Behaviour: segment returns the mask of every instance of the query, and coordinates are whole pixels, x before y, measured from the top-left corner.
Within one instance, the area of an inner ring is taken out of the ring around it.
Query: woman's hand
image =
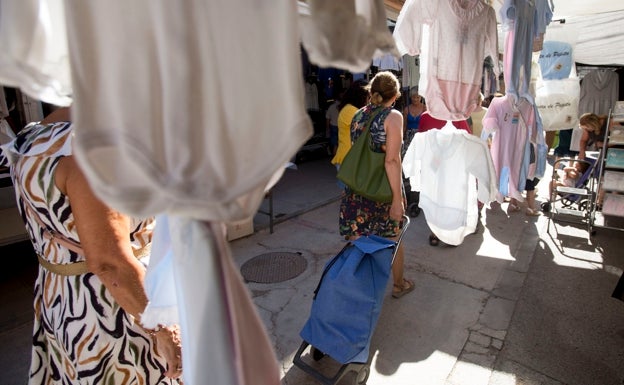
[[[403,219],[404,214],[405,216],[405,207],[402,199],[397,199],[392,202],[389,213],[390,218],[396,221],[401,222]]]
[[[170,378],[177,378],[181,376],[182,372],[181,340],[181,339],[178,325],[176,325],[169,327],[163,327],[158,331],[153,333],[155,345],[156,354],[164,358],[167,364],[167,369],[164,375]]]

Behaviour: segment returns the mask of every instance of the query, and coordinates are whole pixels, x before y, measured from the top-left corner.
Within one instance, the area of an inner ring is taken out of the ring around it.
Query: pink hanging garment
[[[478,105],[478,96],[481,83],[483,61],[488,55],[497,60],[498,52],[496,17],[494,9],[480,0],[461,1],[457,0],[408,0],[404,5],[399,15],[393,36],[401,54],[420,55],[426,63],[421,67],[421,80],[420,87],[426,100],[428,109],[431,115],[442,120],[466,120]],[[428,31],[428,37],[422,33]],[[422,42],[422,47],[416,46]]]

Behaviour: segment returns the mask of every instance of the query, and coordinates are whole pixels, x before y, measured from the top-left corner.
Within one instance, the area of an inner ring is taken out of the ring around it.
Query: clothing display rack
[[[622,102],[617,102],[613,109],[610,109],[607,121],[607,128],[604,135],[603,147],[599,161],[600,172],[597,187],[598,190],[596,202],[594,206],[593,221],[595,226],[619,230],[624,230],[624,126],[619,126],[610,127],[612,122],[624,122],[624,115],[621,110],[624,110],[624,101]]]

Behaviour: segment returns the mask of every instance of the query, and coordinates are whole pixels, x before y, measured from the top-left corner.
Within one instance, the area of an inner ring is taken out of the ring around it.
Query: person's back
[[[350,129],[352,120],[355,114],[358,110],[358,108],[350,104],[346,104],[340,111],[338,115],[338,144],[336,153],[332,160],[332,164],[339,165],[347,154],[351,147]]]
[[[363,80],[357,80],[351,84],[350,88],[346,90],[342,98],[339,106],[338,123],[338,144],[335,155],[331,161],[331,163],[339,167],[347,153],[351,147],[351,122],[357,110],[365,106],[368,100],[369,94],[367,88],[367,82]]]

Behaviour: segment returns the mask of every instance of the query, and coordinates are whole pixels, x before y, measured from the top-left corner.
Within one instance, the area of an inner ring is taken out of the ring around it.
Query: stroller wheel
[[[408,212],[410,217],[416,217],[420,214],[420,210],[422,209],[419,208],[417,203],[413,203],[409,205],[408,206],[407,210]]]
[[[578,207],[579,211],[583,211],[587,210],[588,206],[588,201],[585,199],[578,203]]]
[[[354,385],[365,385],[369,376],[370,372],[370,369],[368,365],[364,365],[361,370],[357,372],[355,379]]]
[[[325,355],[323,352],[314,347],[311,348],[312,358],[316,361],[318,361],[324,357]]]

